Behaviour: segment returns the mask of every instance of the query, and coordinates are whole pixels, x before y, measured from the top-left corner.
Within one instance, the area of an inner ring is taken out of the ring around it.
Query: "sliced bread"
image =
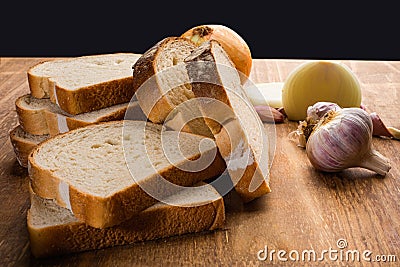
[[[134,94],[132,87],[133,78],[132,73],[132,66],[141,55],[133,53],[115,53],[111,54],[104,54],[84,56],[65,59],[44,61],[37,64],[28,69],[27,74],[28,78],[28,82],[32,96],[38,98],[49,98],[54,103],[58,104],[61,109],[70,114],[74,115],[100,109],[122,103],[129,102]]]
[[[209,137],[214,137],[203,119],[197,105],[179,105],[194,97],[188,76],[183,63],[184,59],[197,47],[192,41],[182,37],[166,37],[157,43],[143,54],[136,62],[133,67],[133,86],[139,104],[149,120],[155,123],[165,123],[173,129],[199,134]]]
[[[118,224],[128,219],[148,207],[154,204],[160,199],[176,192],[177,187],[163,182],[167,181],[178,186],[190,186],[196,183],[222,174],[227,166],[219,153],[215,143],[212,139],[188,133],[171,131],[163,131],[163,126],[149,122],[124,120],[120,121],[105,122],[79,128],[53,137],[42,143],[30,154],[28,170],[30,176],[33,192],[44,198],[55,199],[58,204],[71,210],[78,219],[96,228],[104,228]],[[196,167],[199,159],[206,159],[207,163],[201,170],[195,170],[188,168],[193,162]]]
[[[191,233],[213,230],[223,227],[225,220],[224,200],[211,185],[205,185],[198,191],[193,191],[187,188],[170,197],[167,205],[161,202],[157,203],[136,215],[135,217],[116,226],[104,229],[93,228],[81,222],[67,209],[60,207],[52,200],[44,199],[31,192],[31,205],[27,215],[27,223],[30,240],[31,253],[36,257],[41,258],[89,250],[100,249],[121,245],[131,244],[136,242],[152,240]]]
[[[67,113],[62,110],[48,99],[38,99],[29,94],[27,94],[18,98],[15,102],[16,109],[21,127],[28,133],[35,135],[44,135],[49,134],[52,136],[72,130],[77,128],[96,123],[115,120],[123,120],[128,107],[129,105],[129,114],[136,115],[131,119],[138,120],[145,120],[146,118],[136,101],[115,105],[97,110],[76,115],[72,115]]]
[[[206,122],[213,134],[220,152],[226,161],[228,171],[238,193],[245,203],[270,192],[269,181],[269,169],[272,158],[270,153],[272,144],[268,142],[264,126],[247,96],[241,84],[239,75],[228,55],[217,41],[213,40],[204,43],[194,50],[185,60],[187,71],[191,81],[192,90],[198,101]]]
[[[27,168],[28,164],[28,157],[31,151],[35,149],[38,144],[46,140],[51,136],[47,135],[33,135],[28,133],[24,131],[20,125],[11,130],[9,134],[11,143],[13,147],[17,160],[21,166]]]

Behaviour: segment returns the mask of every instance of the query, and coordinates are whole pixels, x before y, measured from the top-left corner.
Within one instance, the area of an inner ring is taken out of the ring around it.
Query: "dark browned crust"
[[[134,80],[133,81],[133,91],[136,92],[144,82],[155,74],[155,69],[153,65],[158,49],[164,44],[168,42],[177,38],[178,37],[166,37],[158,42],[150,48],[144,53],[142,55],[135,63],[132,67]]]
[[[213,98],[222,102],[229,106],[231,106],[227,95],[224,89],[221,85],[220,79],[217,73],[216,65],[215,65],[211,50],[211,46],[207,45],[207,42],[201,45],[195,50],[192,53],[192,54],[185,59],[186,67],[189,76],[191,81],[192,90],[196,97]],[[203,109],[205,117],[205,121],[214,135],[219,133],[221,129],[221,125],[217,122],[208,118],[212,117],[207,114],[208,109]],[[197,71],[200,69],[199,64],[206,66],[207,70],[206,72],[202,71]],[[208,81],[207,86],[207,90],[203,90],[206,83],[201,81]]]
[[[206,25],[200,25],[202,26],[198,26],[192,29],[192,35],[199,35],[202,39],[205,36],[212,34],[213,30],[212,28]]]
[[[149,120],[155,123],[163,123],[165,117],[173,110],[173,106],[166,97],[161,97],[161,92],[157,93],[156,94],[157,86],[154,79],[148,80],[156,74],[156,70],[155,61],[159,51],[166,43],[181,39],[187,42],[191,42],[184,38],[171,36],[163,39],[158,42],[149,49],[137,60],[133,66],[133,90],[138,96],[139,103]],[[154,103],[156,98],[158,100],[154,106],[148,106],[147,103]]]

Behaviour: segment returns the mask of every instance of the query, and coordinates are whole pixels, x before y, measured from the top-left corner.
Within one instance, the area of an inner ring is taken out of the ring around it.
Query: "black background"
[[[211,2],[185,2],[176,6],[166,2],[159,4],[151,1],[143,2],[123,2],[111,1],[92,4],[53,1],[45,5],[33,2],[25,3],[17,2],[1,11],[0,21],[1,25],[0,56],[74,56],[118,52],[129,52],[142,53],[158,41],[167,36],[178,36],[191,27],[202,24],[223,24],[231,28],[244,38],[252,52],[253,58],[290,59],[350,59],[373,60],[400,60],[399,21],[394,5],[361,2],[350,6],[351,1],[343,3],[335,1],[321,1],[317,4],[306,1],[288,2],[290,1],[262,2],[257,5],[247,1],[226,3],[219,6]]]

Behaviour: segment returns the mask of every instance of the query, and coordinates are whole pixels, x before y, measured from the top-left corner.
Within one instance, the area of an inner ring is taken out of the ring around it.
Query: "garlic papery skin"
[[[305,148],[308,138],[315,126],[322,117],[328,112],[332,110],[336,111],[341,109],[341,107],[335,103],[329,102],[318,102],[313,105],[307,108],[307,115],[306,120],[299,122],[299,126],[296,130],[289,133],[288,138],[292,141],[297,142],[299,147]]]
[[[335,103],[329,102],[318,102],[313,105],[308,107],[307,110],[307,117],[306,119],[310,120],[317,121],[323,117],[327,112],[333,110],[337,111],[337,110],[341,109],[341,107]]]
[[[338,172],[351,167],[359,167],[371,170],[383,176],[387,174],[391,167],[388,159],[376,151],[372,149],[371,143],[372,139],[372,122],[368,113],[360,108],[344,108],[342,109],[329,111],[315,126],[306,143],[306,150],[307,156],[313,166],[320,171],[331,172]]]

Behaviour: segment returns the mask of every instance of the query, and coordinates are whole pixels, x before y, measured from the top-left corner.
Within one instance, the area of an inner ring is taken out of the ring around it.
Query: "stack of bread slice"
[[[117,68],[125,64],[122,60],[111,59],[113,67],[99,59],[102,55],[70,59],[72,66],[67,67],[58,61],[30,69],[27,75],[32,94],[20,97],[16,102],[20,125],[9,134],[21,163],[22,153],[29,171],[31,204],[27,218],[31,250],[34,256],[43,257],[102,248],[177,235],[222,228],[225,222],[224,196],[233,188],[245,203],[269,193],[269,159],[265,149],[265,134],[263,125],[245,93],[233,63],[217,41],[207,41],[199,47],[182,37],[166,37],[143,54],[135,57],[125,68],[127,78],[116,79],[112,74],[119,75]],[[15,138],[32,139],[35,145],[25,150],[16,143]],[[90,57],[90,62],[80,61]],[[54,78],[54,68],[59,76]],[[123,87],[127,79],[130,85]],[[100,82],[100,77],[109,81]],[[210,99],[222,104],[223,108]]]

